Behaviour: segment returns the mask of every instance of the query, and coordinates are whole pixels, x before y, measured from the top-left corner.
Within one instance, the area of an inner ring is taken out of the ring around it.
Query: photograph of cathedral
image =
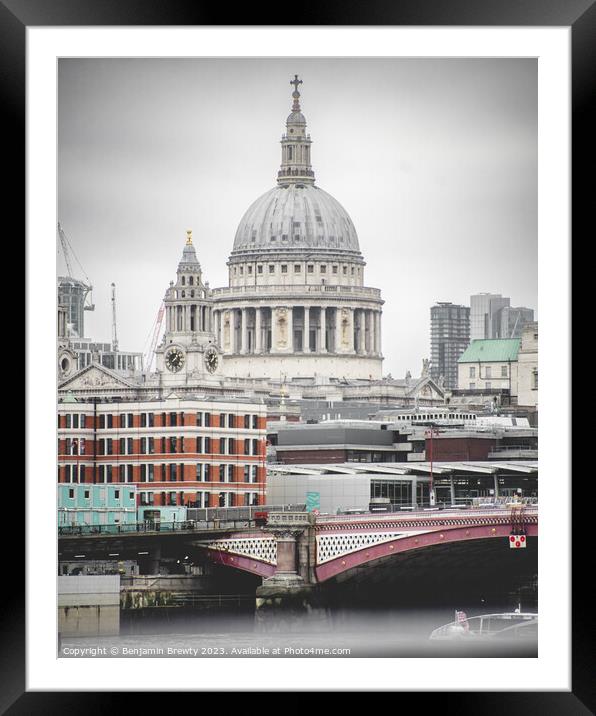
[[[537,599],[537,379],[536,264],[536,64],[528,60],[324,59],[310,58],[265,59],[63,59],[59,64],[57,279],[57,497],[60,640],[92,636],[127,638],[167,613],[186,634],[217,603],[217,618],[241,617],[265,633],[280,605],[302,618],[321,619],[327,634],[334,612],[356,614],[366,591],[366,608],[395,616],[387,599],[407,598],[396,623],[427,602],[439,640],[457,599],[460,623],[485,608],[485,589],[497,610],[507,614],[512,598],[531,642],[522,655],[534,655],[537,615],[520,607]],[[445,579],[444,603],[423,563],[417,584],[390,567],[389,556],[415,560],[422,546],[437,547],[438,571],[474,562],[475,581]],[[437,510],[454,510],[453,535],[435,519]],[[503,537],[484,552],[466,544],[487,536]],[[365,656],[394,655],[392,646],[378,653],[367,632]],[[511,524],[496,520],[489,507],[511,513]],[[524,552],[509,575],[512,549]]]

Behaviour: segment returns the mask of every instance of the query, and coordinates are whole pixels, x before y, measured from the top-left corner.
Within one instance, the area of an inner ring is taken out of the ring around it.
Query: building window
[[[313,264],[309,264],[307,267],[307,272],[310,273],[314,273],[314,266]]]
[[[275,272],[275,266],[273,265],[269,265],[269,273],[272,274]]]
[[[335,264],[332,268],[332,272],[333,274],[337,274],[338,272],[338,266],[336,265]]]
[[[491,382],[486,382],[485,388],[487,389],[485,390],[490,390],[492,389],[492,385]]]
[[[262,265],[258,265],[257,268],[257,272],[258,274],[262,274],[263,272],[263,267]]]
[[[202,426],[203,420],[203,415],[201,412],[197,412],[196,417],[196,425],[198,426]]]
[[[320,266],[320,273],[326,273],[326,264],[325,266],[324,264]]]
[[[226,472],[226,466],[224,465],[220,465],[219,468],[219,478],[220,482],[225,482]]]
[[[508,366],[504,365],[502,366],[501,367],[501,377],[507,377],[508,374],[507,367]]]
[[[491,378],[491,366],[486,366],[485,369],[485,378]]]
[[[532,372],[532,389],[537,391],[538,387],[538,371],[539,370],[535,369]]]
[[[300,273],[301,271],[301,265],[299,264],[295,264],[294,267],[294,272],[296,273]]]
[[[471,366],[469,369],[469,376],[470,378],[474,378],[476,377],[475,366]]]
[[[287,265],[283,264],[281,266],[281,273],[287,273]]]
[[[475,382],[471,382],[469,385],[469,389],[472,390],[473,390],[477,387],[476,386]]]

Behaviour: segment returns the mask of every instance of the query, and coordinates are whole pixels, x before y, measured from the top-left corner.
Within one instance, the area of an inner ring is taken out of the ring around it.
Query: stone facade
[[[525,326],[521,338],[521,345],[518,357],[518,405],[537,408],[538,406],[538,322],[533,322]]]

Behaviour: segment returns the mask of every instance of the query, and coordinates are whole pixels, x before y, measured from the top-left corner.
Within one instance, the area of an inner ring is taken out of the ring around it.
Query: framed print
[[[576,143],[590,140],[585,108],[593,72],[593,3],[566,4],[547,17],[540,6],[430,7],[308,14],[295,25],[219,25],[216,11],[183,6],[4,3],[1,9],[10,79],[2,84],[12,137],[26,136],[27,395],[25,600],[15,600],[4,630],[6,713],[45,713],[73,700],[100,713],[113,691],[442,691],[464,711],[555,709],[580,713],[593,706],[579,564],[571,559],[570,380],[570,220],[590,206],[581,183],[571,204],[571,130],[574,137],[574,175],[588,159]],[[573,503],[574,542],[586,539],[586,504]],[[13,181],[8,206],[20,207],[20,181]],[[538,420],[538,364],[543,398]],[[18,152],[12,177],[23,176]]]

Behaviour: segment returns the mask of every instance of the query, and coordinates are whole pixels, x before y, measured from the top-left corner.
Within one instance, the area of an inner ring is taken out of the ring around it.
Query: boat
[[[434,640],[462,640],[525,639],[537,639],[538,613],[516,611],[511,612],[488,614],[471,617],[460,611],[456,611],[454,621],[437,628],[431,633],[429,639]]]

